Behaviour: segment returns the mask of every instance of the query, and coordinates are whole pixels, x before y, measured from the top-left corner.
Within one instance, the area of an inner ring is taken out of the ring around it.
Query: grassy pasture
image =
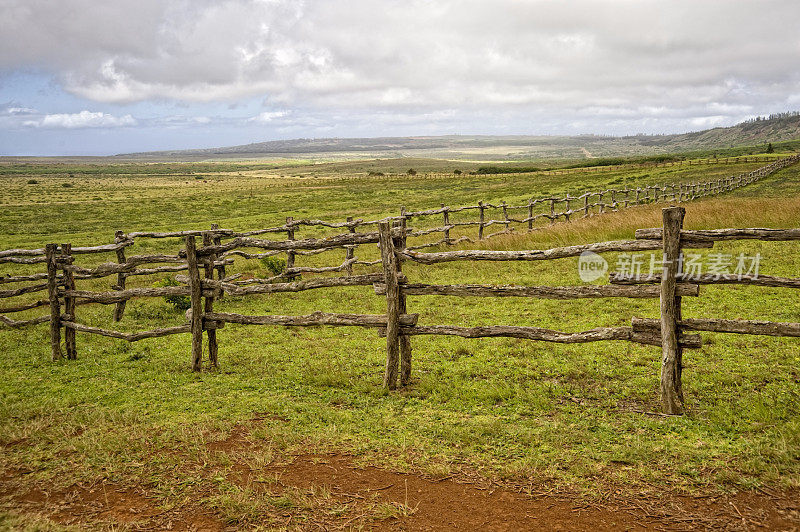
[[[342,448],[366,462],[438,476],[483,476],[514,484],[534,484],[598,495],[612,490],[635,491],[667,489],[695,493],[770,487],[800,487],[800,344],[798,340],[702,333],[707,345],[685,353],[684,385],[689,414],[675,419],[641,413],[657,410],[660,349],[621,342],[557,345],[518,340],[414,337],[414,381],[407,389],[387,394],[381,387],[385,344],[373,331],[230,326],[219,332],[221,369],[193,375],[189,369],[189,337],[185,335],[128,343],[79,333],[77,361],[51,363],[46,326],[0,332],[0,471],[26,471],[15,483],[59,487],[106,478],[123,485],[144,485],[166,508],[196,498],[234,520],[246,514],[250,503],[226,477],[232,458],[207,452],[206,442],[221,440],[256,414],[266,422],[253,435],[262,450],[243,455],[257,470],[266,450],[277,455]],[[108,242],[114,230],[205,228],[212,222],[238,230],[279,223],[287,215],[339,220],[350,214],[369,218],[396,213],[399,205],[418,208],[472,203],[477,200],[520,202],[531,197],[617,186],[712,179],[750,170],[758,164],[632,169],[583,175],[417,176],[366,177],[330,166],[329,173],[313,175],[314,166],[290,169],[302,177],[263,177],[249,172],[274,172],[275,168],[223,168],[201,168],[203,179],[195,179],[183,165],[172,170],[118,173],[102,168],[77,166],[66,173],[3,170],[0,204],[0,249],[69,241],[76,245]],[[658,317],[658,300],[582,300],[571,302],[501,298],[409,297],[409,312],[420,312],[420,323],[464,325],[501,324],[531,325],[569,331],[628,324],[631,316]],[[794,166],[737,193],[687,204],[686,227],[800,227],[800,168]],[[540,263],[452,263],[436,266],[405,265],[404,272],[416,282],[561,285],[579,284],[575,259]],[[638,207],[481,244],[494,249],[531,249],[631,237],[635,228],[660,226],[660,205]],[[684,298],[684,316],[800,321],[796,295],[788,290],[746,287],[702,288],[700,298]],[[314,311],[383,313],[386,301],[364,287],[261,297],[226,297],[216,309],[247,314],[304,314]],[[725,243],[702,253],[761,254],[761,273],[798,277],[800,258],[793,243],[745,242]],[[121,331],[182,323],[184,317],[160,300],[131,301]],[[111,307],[81,306],[80,321],[103,326],[110,324]],[[238,264],[233,271],[259,274],[263,268],[256,261]],[[343,255],[314,257],[313,261],[340,263]],[[150,249],[174,249],[176,242],[158,241]],[[299,502],[263,501],[267,509]],[[205,464],[205,469],[186,466],[187,458]],[[153,281],[130,278],[132,287]],[[613,269],[617,256],[606,256]]]

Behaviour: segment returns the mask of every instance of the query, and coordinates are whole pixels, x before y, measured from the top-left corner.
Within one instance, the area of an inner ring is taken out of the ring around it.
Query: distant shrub
[[[72,188],[73,186],[73,184],[69,183],[64,183],[63,182],[62,187],[67,188]]]
[[[38,184],[38,181],[35,179],[29,179],[27,182],[27,184]]]
[[[162,298],[171,305],[178,311],[184,311],[191,308],[191,301],[189,296],[177,295],[169,295]],[[167,277],[155,282],[152,286],[159,288],[163,287],[182,286],[175,279]]]
[[[493,166],[483,166],[478,168],[477,173],[481,175],[490,174],[524,173],[541,171],[541,169],[537,167],[525,167],[503,166],[491,165]]]
[[[459,169],[455,169],[453,172],[454,175],[461,175],[462,173],[463,172]]]
[[[771,154],[769,153],[774,153],[774,151],[775,151],[773,146],[772,143],[768,143],[768,145],[766,149],[766,153]]]
[[[274,276],[280,275],[286,271],[286,260],[276,257],[262,257],[260,261],[263,266],[267,270]]]
[[[369,171],[368,174],[368,176],[374,176],[378,177],[386,175],[382,172],[378,171]]]
[[[409,170],[408,168],[407,174],[411,176],[417,175],[417,171],[415,169],[411,168]]]

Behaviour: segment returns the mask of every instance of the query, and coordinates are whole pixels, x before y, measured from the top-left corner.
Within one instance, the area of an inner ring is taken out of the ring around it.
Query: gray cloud
[[[800,33],[796,32],[800,6],[795,0],[569,0],[404,0],[296,1],[274,0],[150,0],[97,2],[93,0],[0,0],[0,69],[40,68],[53,73],[68,92],[98,102],[122,103],[162,99],[192,102],[230,101],[263,94],[270,109],[255,122],[322,121],[319,127],[330,127],[338,112],[373,113],[403,125],[434,119],[446,124],[460,118],[522,114],[541,123],[560,123],[562,129],[586,127],[596,130],[599,123],[646,129],[655,123],[686,128],[713,126],[759,113],[790,108],[800,102]],[[307,109],[306,113],[279,114],[294,108]]]

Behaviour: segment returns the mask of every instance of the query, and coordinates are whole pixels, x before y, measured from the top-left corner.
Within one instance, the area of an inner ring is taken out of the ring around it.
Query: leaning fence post
[[[45,248],[48,280],[48,290],[50,310],[50,336],[53,362],[64,357],[61,347],[61,332],[60,334],[61,316],[60,305],[58,293],[57,266],[56,258],[57,244],[47,244]]]
[[[126,301],[123,300],[116,303],[113,313],[113,321],[118,322],[122,320],[126,306]],[[127,275],[123,272],[117,273],[117,285],[113,288],[116,290],[125,290],[126,281]],[[116,255],[118,264],[122,264],[126,263],[125,247],[120,247],[116,251]],[[118,230],[115,233],[115,243],[119,245],[126,240],[124,231]]]
[[[484,236],[484,232],[485,222],[484,224],[485,216],[485,207],[483,201],[478,201],[479,213],[479,221],[478,236],[479,240],[483,240]]]
[[[295,234],[293,222],[293,217],[286,217],[287,235],[287,239],[291,241],[295,239]],[[295,251],[291,249],[287,251],[287,256],[286,269],[289,271],[295,267]],[[297,277],[293,275],[288,275],[287,280],[292,280]]]
[[[387,347],[387,355],[384,379],[384,388],[395,389],[397,385],[399,354],[399,327],[400,305],[400,295],[397,271],[397,260],[389,222],[379,222],[379,241],[386,288],[387,310],[387,325],[386,329]]]
[[[444,236],[444,242],[447,246],[451,244],[450,235],[450,231],[449,227],[450,223],[449,216],[449,210],[444,203],[441,203],[441,207],[443,216]]]
[[[219,225],[215,223],[211,224],[212,236],[212,244],[216,246],[221,245],[221,238],[220,234],[216,232],[219,228]],[[216,267],[218,274],[218,279],[223,280],[226,276],[226,268],[223,259],[222,263]]]
[[[349,262],[354,258],[355,246],[351,245],[346,248],[346,274],[348,277],[353,275],[353,265]],[[352,216],[348,216],[346,220],[348,223],[348,230],[350,234],[355,233],[355,226],[350,223],[354,220]],[[404,212],[405,207],[401,207],[401,216]]]
[[[680,235],[686,210],[682,207],[671,207],[662,209],[663,225],[662,235],[663,262],[660,298],[662,354],[661,381],[660,387],[662,408],[666,414],[683,414],[683,396],[681,380],[682,364],[682,351],[679,341],[678,323],[681,318],[681,299],[675,296],[676,288],[676,278],[682,267]]]
[[[202,291],[201,280],[197,261],[195,236],[187,236],[185,240],[189,282],[191,307],[191,322],[192,344],[191,352],[192,356],[192,371],[200,371],[202,366],[202,335],[203,331],[202,320],[203,309],[202,306]]]
[[[208,342],[209,362],[211,366],[218,367],[218,346],[216,334],[216,328],[218,321],[206,328]],[[212,253],[207,255],[204,267],[205,279],[213,279],[215,263],[217,258],[216,254]],[[204,313],[213,313],[214,296],[205,297],[204,309]],[[209,232],[203,232],[203,243],[204,247],[213,245],[214,239]]]
[[[410,382],[412,363],[412,350],[410,337],[399,333],[400,361],[400,384],[405,387]],[[400,236],[394,240],[396,263],[396,270],[399,277],[402,271],[402,262],[397,253],[403,251],[406,246],[406,219],[403,217],[396,225],[400,232]],[[403,315],[407,313],[406,295],[398,286],[399,314]]]
[[[76,332],[74,328],[64,326],[64,339],[66,355],[67,359],[72,360],[77,359],[76,340]],[[65,317],[66,321],[75,322],[75,314],[76,304],[74,296],[64,294]],[[62,266],[65,291],[75,291],[75,282],[73,272],[67,268],[66,262],[63,268]],[[62,255],[66,258],[71,256],[71,243],[65,243],[61,245]]]

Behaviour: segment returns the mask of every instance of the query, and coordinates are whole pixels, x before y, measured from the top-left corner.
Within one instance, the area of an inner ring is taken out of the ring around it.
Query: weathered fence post
[[[410,337],[399,333],[400,359],[400,384],[405,387],[410,382],[412,362],[412,350]],[[401,218],[400,222],[396,225],[400,231],[400,236],[393,242],[397,259],[396,260],[396,270],[399,277],[402,271],[402,261],[397,254],[405,249],[406,245],[406,218]],[[404,292],[398,288],[399,304],[399,312],[402,316],[407,313],[406,296]]]
[[[528,202],[528,231],[532,231],[533,227],[533,206],[534,204],[532,199],[529,199]]]
[[[588,217],[589,215],[589,201],[590,193],[585,193],[584,196],[584,205],[583,209],[584,213],[583,212],[583,217]]]
[[[213,245],[217,246],[221,244],[221,238],[220,234],[216,232],[219,228],[219,225],[215,223],[211,224],[212,238],[213,236],[212,243]],[[226,268],[223,260],[221,264],[215,267],[218,273],[218,279],[223,280],[226,276]]]
[[[483,240],[485,223],[484,224],[485,216],[485,207],[483,201],[478,201],[479,213],[479,234],[478,236],[479,240]]]
[[[202,367],[202,335],[203,331],[202,320],[203,309],[202,306],[202,288],[196,252],[195,236],[187,236],[185,240],[189,282],[191,307],[191,322],[192,344],[191,352],[192,358],[192,371],[200,371]]]
[[[379,222],[379,241],[386,288],[387,312],[387,325],[386,329],[387,347],[387,355],[384,379],[384,388],[395,389],[397,385],[399,356],[399,327],[400,305],[400,294],[397,270],[397,260],[389,222]]]
[[[57,267],[56,256],[57,248],[57,244],[47,244],[45,248],[48,280],[48,290],[50,310],[50,333],[52,356],[53,361],[63,358],[61,346],[61,335],[60,330],[61,314],[58,290]]]
[[[64,327],[64,341],[67,360],[73,360],[77,359],[76,339],[76,333],[75,329],[68,327]],[[73,322],[75,321],[76,302],[74,297],[65,294],[64,299],[65,315],[66,321]],[[65,268],[63,270],[64,287],[65,291],[75,291],[75,286],[74,275],[72,271]],[[71,243],[65,243],[61,245],[61,254],[66,258],[71,256]]]
[[[509,231],[509,227],[510,225],[508,213],[507,204],[505,201],[501,201],[501,206],[503,214],[504,224],[504,231]]]
[[[550,224],[554,224],[556,220],[555,219],[555,200],[554,198],[550,198]]]
[[[570,221],[570,216],[571,212],[570,207],[571,200],[569,194],[569,193],[566,194],[565,203],[565,211],[564,213],[565,221],[568,222]]]
[[[355,257],[354,253],[355,245],[347,246],[346,253],[346,274],[348,277],[353,275],[353,265],[349,262]],[[348,230],[351,234],[355,232],[355,227],[354,225],[348,225]],[[401,207],[401,215],[405,220],[405,207]],[[349,224],[353,221],[353,216],[348,216],[346,220]]]
[[[209,362],[211,366],[218,367],[218,346],[216,332],[217,322],[206,328],[208,342]],[[214,275],[214,271],[217,255],[212,253],[207,255],[204,267],[205,279],[213,279]],[[205,297],[204,308],[204,313],[213,313],[214,296]],[[209,246],[213,245],[213,238],[211,233],[207,232],[203,232],[203,246]]]
[[[451,245],[449,223],[450,225],[449,216],[449,210],[444,203],[441,203],[441,207],[443,216],[444,236],[444,243],[447,245]]]
[[[115,304],[113,315],[113,321],[118,322],[122,320],[126,306],[126,301],[120,301]],[[125,273],[121,272],[117,274],[117,282],[116,286],[111,288],[117,290],[125,290],[126,280],[127,277]],[[116,252],[117,262],[123,265],[126,261],[125,247],[120,247]],[[123,231],[117,230],[115,233],[115,243],[119,245],[125,240],[125,235]]]
[[[660,299],[662,352],[661,383],[660,387],[662,408],[664,413],[676,415],[683,413],[683,396],[681,380],[682,364],[682,351],[679,341],[678,323],[681,318],[681,298],[676,296],[676,277],[682,268],[680,234],[685,214],[684,207],[670,207],[662,209],[663,225],[663,264]]]
[[[295,232],[293,223],[293,217],[286,217],[287,233],[287,240],[295,240]],[[295,267],[295,251],[291,249],[287,251],[287,256],[286,269],[289,270]],[[292,280],[297,277],[293,275],[288,275],[287,280]]]

